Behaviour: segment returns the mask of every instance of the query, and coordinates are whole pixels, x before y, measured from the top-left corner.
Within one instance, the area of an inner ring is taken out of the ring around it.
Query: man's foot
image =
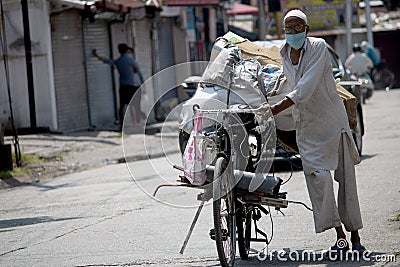
[[[363,252],[367,249],[362,245],[361,244],[360,237],[358,233],[358,231],[355,231],[350,234],[352,234],[351,238],[352,248],[353,251]]]
[[[366,250],[365,246],[361,245],[353,245],[352,247],[352,251],[356,251],[360,253],[363,253],[365,250],[366,252]]]
[[[337,252],[344,251],[348,251],[349,249],[349,244],[347,240],[343,238],[339,238],[336,242],[335,245],[330,248],[331,251],[335,251]]]
[[[337,240],[334,246],[330,247],[330,249],[327,253],[329,260],[335,261],[339,261],[343,259],[346,254],[349,250],[349,244],[346,239],[341,238]]]

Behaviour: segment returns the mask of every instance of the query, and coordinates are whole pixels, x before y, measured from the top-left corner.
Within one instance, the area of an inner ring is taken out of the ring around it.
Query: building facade
[[[17,129],[44,128],[54,132],[66,133],[83,130],[104,130],[116,128],[118,97],[118,74],[115,69],[97,60],[92,54],[93,48],[103,57],[114,58],[119,56],[117,49],[118,43],[125,43],[134,48],[135,56],[146,79],[174,65],[190,61],[206,60],[217,36],[222,34],[227,30],[225,10],[229,1],[164,1],[164,6],[159,5],[158,1],[120,0],[81,1],[77,0],[27,0],[30,38],[31,42],[33,87],[28,87],[24,33],[27,26],[22,23],[21,2],[17,0],[4,0],[1,21],[1,36],[6,42],[1,52],[0,80],[0,122],[5,130],[10,130],[12,117]],[[149,121],[155,121],[157,106],[166,98],[176,97],[172,89],[192,73],[176,72],[166,78],[146,82],[147,87],[142,97],[142,110],[150,116]]]

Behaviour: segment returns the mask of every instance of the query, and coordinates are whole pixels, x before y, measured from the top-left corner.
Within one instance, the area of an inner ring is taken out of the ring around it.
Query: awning
[[[121,5],[125,7],[131,8],[135,8],[144,7],[145,5],[145,3],[141,1],[137,0],[107,0],[105,1],[106,5],[116,4],[114,5]]]
[[[86,5],[94,5],[96,1],[90,1],[72,0],[54,0],[50,2],[56,6],[64,6],[79,9],[83,10],[84,9]]]
[[[236,2],[235,1],[233,9],[229,10],[227,10],[227,14],[228,16],[241,15],[257,15],[258,13],[258,8],[253,6],[243,4]]]
[[[115,11],[119,12],[126,13],[131,9],[131,10],[141,8],[153,8],[156,10],[160,11],[162,10],[160,2],[160,0],[104,0],[105,8],[105,10],[111,11]]]
[[[66,6],[83,10],[86,6],[97,5],[95,6],[105,8],[105,10],[119,11],[127,13],[129,7],[130,9],[145,7],[146,5],[147,4],[143,1],[139,0],[104,0],[106,1],[98,0],[93,0],[89,1],[81,0],[52,0],[52,2],[56,5]],[[153,4],[153,0],[152,2],[149,4]]]
[[[137,8],[145,7],[145,3],[139,0],[105,0],[103,3],[105,4],[105,8],[106,10],[123,12],[124,13],[128,12],[128,8],[134,9]]]
[[[164,5],[171,6],[191,6],[208,5],[219,5],[221,1],[217,0],[164,0],[163,3]]]

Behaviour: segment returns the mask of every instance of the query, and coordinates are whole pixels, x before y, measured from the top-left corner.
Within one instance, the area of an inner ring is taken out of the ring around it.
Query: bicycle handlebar
[[[252,108],[238,109],[240,108],[232,109],[221,109],[211,110],[199,109],[201,108],[197,105],[194,105],[193,108],[194,111],[200,111],[201,113],[208,114],[229,113],[227,114],[240,113],[252,113],[265,109],[270,106],[267,102],[263,102],[258,108]]]

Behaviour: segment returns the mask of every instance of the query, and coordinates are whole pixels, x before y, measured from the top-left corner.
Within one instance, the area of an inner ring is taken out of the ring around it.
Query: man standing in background
[[[268,11],[273,17],[275,21],[276,27],[276,33],[279,40],[281,37],[281,27],[279,17],[279,12],[281,12],[281,5],[280,0],[268,0]]]
[[[373,68],[373,63],[369,57],[364,53],[362,52],[361,47],[361,46],[357,43],[353,45],[353,53],[346,59],[345,64],[346,68],[350,70],[352,74],[359,74],[357,75],[369,74],[371,69]]]
[[[116,66],[119,74],[119,115],[120,125],[121,129],[124,120],[124,116],[127,108],[132,98],[133,98],[133,106],[134,110],[133,123],[138,125],[141,121],[141,117],[142,113],[140,107],[140,102],[141,94],[139,88],[143,82],[143,76],[140,71],[139,66],[137,62],[133,56],[133,49],[127,46],[127,44],[122,43],[118,45],[118,50],[121,56],[116,59],[108,59],[98,55],[96,49],[93,49],[93,55],[103,62],[107,64]]]

